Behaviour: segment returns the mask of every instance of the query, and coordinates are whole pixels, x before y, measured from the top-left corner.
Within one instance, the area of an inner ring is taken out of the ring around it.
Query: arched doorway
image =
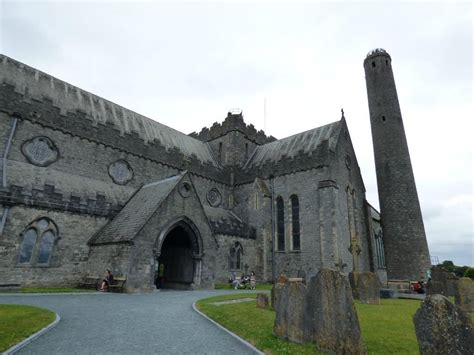
[[[158,246],[156,255],[157,263],[157,270],[159,282],[157,286],[163,288],[186,289],[191,289],[196,285],[200,284],[201,265],[200,238],[198,230],[190,220],[183,218],[178,221],[173,223],[161,233],[157,240]]]

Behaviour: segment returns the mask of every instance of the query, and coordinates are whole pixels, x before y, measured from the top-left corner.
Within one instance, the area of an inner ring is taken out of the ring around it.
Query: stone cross
[[[353,255],[353,269],[354,271],[358,271],[359,259],[359,254],[361,253],[361,249],[358,242],[357,238],[351,238],[351,243],[349,249],[348,248],[349,252]]]

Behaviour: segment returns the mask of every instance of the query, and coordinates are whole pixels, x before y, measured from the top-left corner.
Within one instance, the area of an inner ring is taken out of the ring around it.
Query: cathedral
[[[18,283],[24,286],[75,286],[86,276],[99,276],[108,268],[114,275],[127,277],[125,287],[128,292],[145,292],[153,290],[159,265],[164,265],[164,287],[184,289],[210,288],[236,274],[255,272],[258,281],[273,281],[281,272],[290,277],[315,275],[321,268],[336,269],[346,274],[352,271],[372,271],[384,283],[391,279],[418,279],[429,266],[429,254],[391,66],[391,57],[381,48],[369,53],[364,61],[381,212],[376,211],[366,200],[364,184],[344,116],[332,123],[282,139],[276,139],[246,123],[241,111],[230,111],[222,122],[187,135],[0,54],[0,144],[2,185],[0,191],[0,283]]]

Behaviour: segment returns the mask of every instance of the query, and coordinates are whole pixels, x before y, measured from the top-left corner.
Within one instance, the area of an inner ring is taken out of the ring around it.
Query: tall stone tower
[[[419,280],[431,266],[427,242],[408,148],[392,69],[390,56],[384,49],[375,49],[369,53],[364,61],[364,65],[371,124],[381,216],[385,247],[387,272],[388,279],[402,279]]]

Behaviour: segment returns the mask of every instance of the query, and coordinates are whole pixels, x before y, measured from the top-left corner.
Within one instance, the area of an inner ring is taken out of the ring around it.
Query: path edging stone
[[[1,354],[4,355],[10,355],[15,353],[24,347],[32,342],[39,337],[43,335],[52,329],[60,322],[61,318],[56,312],[55,315],[55,320],[51,323],[37,332],[20,342],[6,350],[6,351]]]
[[[196,300],[192,305],[193,310],[215,325],[230,335],[252,350],[257,354],[261,355],[265,355],[265,353],[261,351],[251,344],[245,340],[218,323],[212,319],[210,318],[202,312],[197,309],[196,304]]]

